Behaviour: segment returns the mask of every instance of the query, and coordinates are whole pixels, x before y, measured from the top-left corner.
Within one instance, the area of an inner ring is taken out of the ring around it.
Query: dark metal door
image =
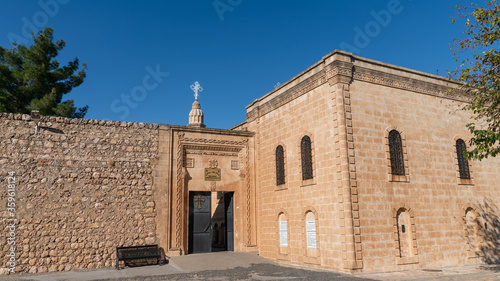
[[[230,251],[234,251],[234,238],[233,233],[234,223],[233,202],[233,192],[227,192],[223,195],[225,196],[224,200],[225,204],[226,232],[226,250]]]
[[[188,253],[200,253],[211,252],[211,242],[212,238],[211,223],[211,192],[189,192],[189,236],[188,240],[189,242]]]

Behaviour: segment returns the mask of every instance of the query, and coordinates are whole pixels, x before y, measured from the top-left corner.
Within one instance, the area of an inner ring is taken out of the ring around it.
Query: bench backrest
[[[149,245],[145,246],[125,247],[117,247],[117,258],[119,259],[135,257],[154,256],[160,255],[159,254],[158,245]]]

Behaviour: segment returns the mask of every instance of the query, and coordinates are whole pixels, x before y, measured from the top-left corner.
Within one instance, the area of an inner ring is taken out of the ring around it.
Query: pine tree
[[[79,71],[79,59],[75,58],[62,68],[56,58],[58,54],[65,46],[65,41],[59,39],[54,43],[52,28],[46,26],[45,30],[40,30],[36,36],[33,34],[33,43],[30,47],[13,43],[12,49],[7,49],[0,46],[0,112],[23,113],[29,114],[33,110],[39,110],[41,115],[83,118],[89,107],[75,108],[73,100],[62,101],[63,96],[68,93],[74,88],[82,84],[86,75],[86,63]]]

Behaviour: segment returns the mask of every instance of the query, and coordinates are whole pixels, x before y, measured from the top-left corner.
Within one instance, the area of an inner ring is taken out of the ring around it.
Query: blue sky
[[[82,85],[72,91],[66,98],[75,100],[77,106],[90,105],[86,118],[124,121],[186,125],[194,96],[189,86],[197,80],[204,89],[199,98],[208,128],[228,128],[245,120],[245,106],[272,90],[277,83],[283,83],[318,61],[325,55],[336,49],[351,49],[357,55],[434,74],[443,74],[457,66],[450,49],[453,38],[462,36],[463,25],[451,23],[454,13],[452,8],[461,1],[443,0],[360,0],[356,1],[232,0],[121,1],[42,0],[38,1],[4,0],[0,2],[0,46],[10,47],[13,38],[22,43],[31,29],[43,29],[46,25],[55,29],[54,38],[66,40],[66,48],[60,53],[59,62],[66,62],[75,57],[88,64],[87,77]]]

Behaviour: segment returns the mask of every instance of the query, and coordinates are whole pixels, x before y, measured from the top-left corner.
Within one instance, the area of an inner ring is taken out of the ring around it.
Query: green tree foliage
[[[450,77],[462,83],[457,92],[467,98],[471,102],[464,105],[463,109],[472,111],[476,122],[467,124],[468,129],[474,135],[470,142],[472,149],[467,154],[467,158],[480,160],[489,156],[493,157],[500,153],[500,53],[498,49],[500,36],[500,8],[496,0],[486,1],[483,6],[473,3],[469,6],[457,6],[458,19],[465,22],[464,38],[454,38],[454,56],[457,61],[461,61],[460,67],[449,73]],[[460,59],[463,55],[464,59]]]
[[[64,117],[83,118],[89,106],[77,109],[73,100],[62,101],[63,95],[69,93],[73,88],[82,84],[86,75],[86,63],[80,71],[78,57],[71,61],[65,66],[61,67],[56,58],[59,51],[63,49],[66,41],[60,40],[53,42],[53,29],[48,27],[33,36],[34,43],[29,47],[13,43],[12,49],[7,49],[0,46],[0,112],[23,113],[29,113],[33,110],[39,110],[41,115],[60,116]]]

